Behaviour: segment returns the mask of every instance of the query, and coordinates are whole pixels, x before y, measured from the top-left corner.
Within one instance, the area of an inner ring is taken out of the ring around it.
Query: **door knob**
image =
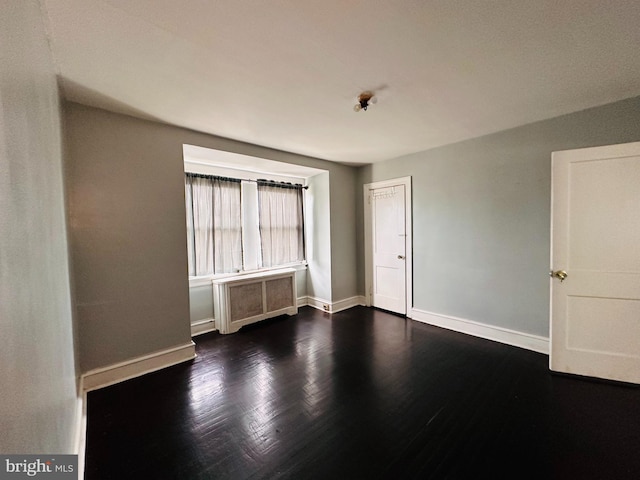
[[[555,277],[560,279],[561,283],[566,279],[568,275],[566,271],[562,270],[557,270],[559,271],[551,271],[550,274],[551,277]]]
[[[397,258],[403,260],[401,259],[405,259],[405,256],[401,255],[398,255]]]

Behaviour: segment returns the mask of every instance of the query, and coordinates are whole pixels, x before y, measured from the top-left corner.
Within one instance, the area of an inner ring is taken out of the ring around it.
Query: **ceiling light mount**
[[[361,110],[367,111],[368,107],[377,102],[377,98],[375,97],[374,93],[369,91],[365,91],[360,94],[357,99],[357,102],[354,107],[354,111],[358,112]]]

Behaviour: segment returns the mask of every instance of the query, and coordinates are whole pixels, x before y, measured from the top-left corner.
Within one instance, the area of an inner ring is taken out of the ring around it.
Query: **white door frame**
[[[364,238],[365,260],[365,301],[367,306],[371,306],[372,302],[373,268],[373,244],[371,228],[372,228],[372,215],[370,199],[370,190],[398,185],[403,185],[405,193],[405,226],[406,230],[405,245],[405,259],[406,296],[405,303],[406,316],[410,318],[413,305],[412,288],[412,205],[411,176],[370,183],[363,186],[364,202]]]

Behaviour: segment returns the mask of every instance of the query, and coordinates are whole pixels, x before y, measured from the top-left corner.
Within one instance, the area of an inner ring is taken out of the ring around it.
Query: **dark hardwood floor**
[[[491,478],[640,479],[640,389],[553,375],[548,372],[548,356],[440,329],[361,306],[331,316],[305,306],[296,317],[282,317],[245,328],[233,335],[208,334],[196,338],[197,360],[89,393],[86,479],[270,479],[275,478],[318,479]]]

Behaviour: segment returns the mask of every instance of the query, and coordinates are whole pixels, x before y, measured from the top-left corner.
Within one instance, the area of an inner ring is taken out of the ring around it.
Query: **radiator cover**
[[[219,331],[224,334],[237,332],[242,326],[284,314],[293,315],[297,313],[297,293],[294,269],[289,268],[274,271],[254,273],[212,280],[215,320]]]

